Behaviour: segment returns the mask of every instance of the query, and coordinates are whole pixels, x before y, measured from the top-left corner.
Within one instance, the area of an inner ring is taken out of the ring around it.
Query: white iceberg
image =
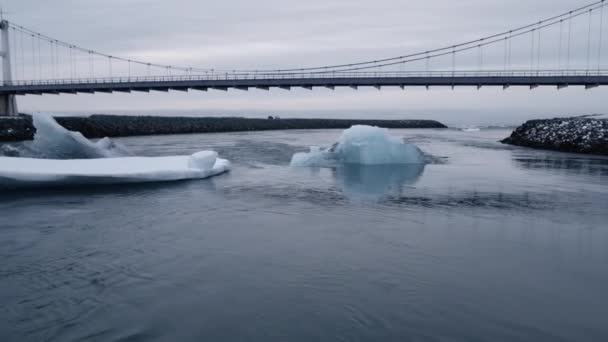
[[[121,157],[130,155],[125,148],[106,137],[95,142],[90,141],[79,132],[73,132],[66,129],[57,123],[52,116],[44,114],[35,114],[32,118],[36,131],[34,139],[29,147],[34,155],[41,158],[60,159],[80,159]]]
[[[130,157],[62,160],[6,157],[0,157],[0,188],[48,187],[67,186],[151,182],[170,181],[206,178],[229,171],[230,167],[229,161],[217,157],[217,153],[213,151],[202,151],[189,156],[145,157]]]
[[[333,167],[342,164],[379,165],[404,164],[425,164],[425,158],[423,153],[416,145],[404,143],[401,139],[390,135],[388,129],[370,126],[356,125],[344,131],[340,137],[339,141],[329,148],[324,149],[311,147],[310,152],[304,153],[297,153],[292,157],[291,166]]]
[[[33,116],[33,124],[37,128],[33,143],[22,151],[9,151],[11,156],[0,156],[0,189],[8,189],[34,187],[53,187],[150,182],[170,181],[206,178],[229,171],[231,165],[227,160],[219,158],[215,151],[202,151],[189,156],[145,157],[125,157],[129,154],[126,149],[108,138],[104,138],[94,143],[84,137],[81,133],[69,131],[60,125],[50,115],[38,114]],[[38,158],[17,157],[23,151]]]

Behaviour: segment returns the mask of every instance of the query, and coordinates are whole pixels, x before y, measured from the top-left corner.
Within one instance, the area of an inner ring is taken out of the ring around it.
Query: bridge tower
[[[8,21],[2,20],[0,24],[1,46],[0,55],[2,59],[2,81],[4,85],[8,85],[12,80],[11,66],[10,55],[9,32],[10,27]],[[18,114],[17,104],[15,95],[9,94],[4,95],[0,94],[0,116],[17,116]]]

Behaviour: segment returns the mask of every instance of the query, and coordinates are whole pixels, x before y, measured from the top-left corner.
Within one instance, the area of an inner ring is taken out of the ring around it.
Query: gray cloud
[[[221,68],[277,68],[332,64],[388,57],[437,47],[490,34],[532,22],[589,3],[581,0],[523,0],[501,1],[475,0],[315,0],[299,1],[259,0],[196,1],[136,0],[56,0],[52,1],[26,0],[3,0],[2,5],[8,11],[10,20],[62,40],[115,55],[148,60],[159,63]],[[501,121],[514,111],[531,115],[598,112],[604,109],[603,99],[607,90],[597,89],[590,91],[570,90],[558,92],[553,89],[535,91],[511,90],[507,91],[462,89],[454,92],[443,90],[410,90],[407,95],[395,90],[332,91],[328,90],[302,91],[242,92],[238,91],[183,94],[96,95],[19,97],[22,110],[81,111],[91,112],[112,111],[132,112],[141,111],[199,111],[203,113],[284,111],[293,112],[308,110],[315,112],[326,111],[346,116],[362,111],[368,113],[381,112],[383,116],[407,116],[413,112],[441,116],[453,109],[463,113],[488,113],[494,120]],[[556,64],[557,45],[547,34],[547,43],[543,47],[543,62],[548,66]],[[586,18],[575,26],[577,39],[572,50],[586,51]],[[499,47],[485,51],[487,67],[502,65],[503,50]],[[514,56],[515,63],[526,68],[528,40],[519,41],[522,53]],[[587,61],[583,53],[573,55],[573,65],[583,65]],[[474,54],[460,57],[459,62],[474,66]],[[459,116],[465,120],[479,120],[479,115]]]

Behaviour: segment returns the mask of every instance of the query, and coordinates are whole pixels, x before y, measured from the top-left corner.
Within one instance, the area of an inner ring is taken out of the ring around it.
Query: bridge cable
[[[74,78],[73,58],[73,50],[70,46],[69,52],[70,68],[70,79],[73,80]]]
[[[534,65],[535,57],[534,59],[535,51],[535,31],[533,28],[531,36],[530,60],[530,71],[532,72],[534,69]]]
[[[509,33],[508,42],[508,51],[509,49],[508,55],[509,53],[508,60],[508,68],[510,71],[512,64],[512,33]]]
[[[456,76],[455,75],[456,57],[455,47],[453,47],[452,52],[452,77]]]
[[[288,69],[262,70],[262,71],[267,72],[303,71],[310,70],[318,70],[322,68],[326,68],[333,69],[340,67],[348,67],[358,65],[364,65],[373,64],[377,67],[376,63],[395,60],[413,57],[412,54],[408,56],[403,56],[395,57],[372,61],[339,65],[335,66],[318,67],[310,68]],[[570,14],[573,12],[577,12],[596,5],[600,3],[604,6],[604,0],[593,3],[579,8],[574,11],[571,11]],[[541,22],[546,22],[551,20],[565,16],[563,13],[562,15],[547,19]],[[485,38],[488,39],[507,34],[505,33],[496,35],[487,37]],[[252,72],[252,70],[234,70],[240,72]],[[446,48],[439,49],[433,50],[433,52],[444,51]],[[160,67],[163,65],[147,63],[156,67]],[[198,69],[197,67],[197,71],[208,71],[211,69]],[[184,70],[184,68],[179,68],[171,67],[178,70]],[[138,61],[133,61],[141,64],[146,64],[146,63]],[[530,25],[529,25],[523,27],[516,30],[530,27]],[[467,45],[467,43],[456,45],[461,46]],[[479,41],[479,40],[468,42],[468,43],[475,42]],[[102,55],[109,56],[104,54],[98,53]],[[417,56],[421,54],[413,54]]]
[[[21,69],[22,75],[21,79],[24,80],[25,80],[25,67],[26,61],[25,61],[24,42],[24,33],[22,32],[20,32],[20,46],[22,63],[21,64],[22,68]]]
[[[572,25],[572,16],[570,16],[570,17],[568,20],[568,28],[567,47],[567,60],[566,69],[569,70],[570,68],[571,47]]]
[[[11,70],[14,74],[14,78],[12,79],[18,79],[17,71],[18,69],[17,55],[17,51],[16,40],[12,39],[9,42],[9,47],[11,54],[9,57],[11,60],[13,69]],[[3,79],[3,83],[4,82],[8,81],[5,79]],[[11,77],[13,77],[13,74],[11,74]],[[13,31],[14,33],[14,29],[13,27]]]
[[[604,14],[604,10],[603,6],[600,10],[600,23],[599,28],[598,49],[598,58],[597,56],[598,64],[597,68],[598,70],[598,74],[601,69],[601,59],[602,53],[603,33],[603,24]]]
[[[508,43],[508,39],[506,36],[504,39],[504,45],[503,50],[504,54],[503,59],[503,71],[506,72],[507,70],[507,57]]]
[[[561,69],[562,61],[563,40],[563,20],[560,20],[560,26],[558,54],[558,70],[560,70]]]
[[[586,61],[586,68],[587,72],[589,71],[590,67],[590,58],[591,44],[592,24],[592,10],[589,10],[589,16],[588,21],[589,19],[588,28],[587,44]]]
[[[540,71],[541,61],[541,33],[542,31],[539,24],[538,34],[537,49],[537,73],[541,72]]]
[[[42,60],[41,41],[38,37],[37,42],[37,46],[38,60],[38,64],[40,68],[40,75],[39,79],[42,79],[44,75],[44,70]]]
[[[112,61],[113,57],[112,56],[108,56],[109,75],[109,78],[112,78],[113,73],[112,66]]]
[[[40,79],[39,78],[39,69],[41,69],[38,63],[37,62],[38,59],[36,47],[36,40],[37,40],[34,34],[30,34],[31,45],[31,49],[32,69],[32,80]]]
[[[88,52],[89,68],[90,76],[91,78],[95,78],[95,71],[94,60],[94,56],[91,51]]]

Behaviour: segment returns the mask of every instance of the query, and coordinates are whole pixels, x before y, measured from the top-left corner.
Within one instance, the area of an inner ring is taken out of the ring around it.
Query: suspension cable
[[[601,69],[601,61],[602,53],[603,33],[603,26],[604,12],[604,8],[603,6],[600,10],[600,23],[599,28],[598,49],[598,58],[597,56],[598,63],[598,67],[597,65],[598,73]]]
[[[420,53],[413,54],[394,57],[356,63],[333,65],[318,67],[287,69],[255,70],[227,70],[232,73],[238,72],[257,73],[271,72],[280,73],[292,71],[323,71],[332,72],[337,71],[335,69],[346,67],[347,68],[364,66],[373,67],[382,67],[388,65],[393,65],[393,63],[385,63],[396,61],[406,63],[412,60],[416,60],[416,57],[433,54],[432,56],[439,55],[446,50],[450,50],[454,47],[459,48],[478,43],[483,40],[490,41],[495,38],[504,36],[511,32],[516,32],[529,29],[539,23],[523,26],[513,30],[466,42]],[[577,16],[580,12],[595,6],[603,7],[607,4],[602,0],[578,8],[565,14],[558,15],[541,21],[540,23],[552,22],[556,19],[561,19],[568,14],[571,19],[575,13]],[[185,71],[189,69],[199,72],[208,72],[223,71],[225,70],[214,69],[186,68],[169,66],[171,69]],[[131,59],[132,63],[162,68],[168,67],[167,65],[148,63]],[[112,56],[112,59],[123,61],[128,61],[129,59]],[[70,44],[55,40],[57,45],[69,46]],[[94,53],[106,57],[111,56],[106,54],[90,50]],[[32,31],[24,27],[9,23],[23,30]],[[40,34],[41,39],[52,39],[50,37]],[[79,47],[75,48],[85,52],[90,51]],[[355,68],[361,70],[366,68]]]
[[[588,71],[590,68],[590,59],[591,43],[592,23],[592,9],[590,9],[589,12],[589,17],[587,41],[586,63],[586,70]]]

